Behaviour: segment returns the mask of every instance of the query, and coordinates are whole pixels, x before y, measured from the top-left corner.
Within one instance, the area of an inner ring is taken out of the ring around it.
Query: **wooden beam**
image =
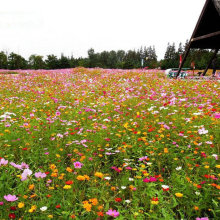
[[[203,76],[205,76],[213,60],[216,56],[219,50],[220,49],[215,49],[214,53],[209,62],[206,68],[203,73]]]
[[[192,42],[200,40],[205,39],[216,36],[220,35],[220,31],[219,31],[205,35],[194,38],[191,39]]]
[[[177,73],[176,79],[178,77],[186,60],[187,57],[190,51],[191,46],[192,42],[192,40],[194,37],[197,31],[203,17],[203,16],[205,13],[207,9],[207,7],[211,0],[206,0],[206,1],[203,8],[199,18],[197,22],[196,26],[190,39],[190,41],[186,51],[184,57]]]
[[[179,75],[185,62],[188,55],[190,51],[191,46],[191,42],[190,42],[185,53],[182,61],[179,67],[176,77],[176,79]]]

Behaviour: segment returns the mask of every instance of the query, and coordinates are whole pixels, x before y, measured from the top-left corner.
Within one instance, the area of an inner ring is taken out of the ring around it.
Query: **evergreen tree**
[[[7,63],[8,61],[7,56],[2,50],[0,53],[0,69],[7,69]]]

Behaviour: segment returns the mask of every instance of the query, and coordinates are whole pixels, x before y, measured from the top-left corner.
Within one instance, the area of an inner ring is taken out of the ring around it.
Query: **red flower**
[[[48,198],[49,198],[53,195],[48,194],[47,197]]]
[[[56,208],[61,208],[61,207],[60,203],[59,205],[56,205]]]
[[[66,181],[66,185],[69,185],[73,184],[73,181],[69,180],[70,181]]]
[[[10,219],[15,219],[16,217],[14,213],[10,213],[9,216]]]
[[[115,198],[116,203],[117,202],[121,202],[123,200],[120,198]]]
[[[45,172],[46,176],[47,175],[51,172]]]
[[[12,211],[16,210],[16,206],[12,206],[11,205],[10,210],[14,210]]]
[[[24,151],[28,149],[27,147],[21,149],[24,150]]]
[[[97,212],[97,215],[100,216],[104,216],[103,212]]]

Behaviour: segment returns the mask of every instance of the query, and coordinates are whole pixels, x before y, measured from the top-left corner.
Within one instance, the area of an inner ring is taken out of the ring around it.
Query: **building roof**
[[[220,48],[220,0],[207,0],[200,16],[198,21],[191,38],[191,48],[213,49],[215,49]]]

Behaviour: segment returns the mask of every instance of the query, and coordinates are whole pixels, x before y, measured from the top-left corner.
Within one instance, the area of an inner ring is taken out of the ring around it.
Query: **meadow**
[[[64,70],[14,71],[19,74],[0,74],[0,219],[135,219],[190,219],[203,220],[220,218],[219,202],[220,198],[219,172],[220,164],[218,159],[220,143],[220,86],[219,81],[203,80],[199,81],[167,79],[162,72],[157,72],[153,70],[110,70],[77,68]]]

